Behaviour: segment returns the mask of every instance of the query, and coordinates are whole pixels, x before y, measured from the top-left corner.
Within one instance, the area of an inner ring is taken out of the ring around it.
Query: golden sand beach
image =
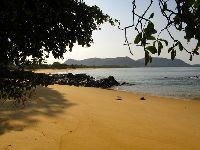
[[[73,69],[36,69],[31,71],[34,71],[36,73],[54,73],[63,72],[67,72],[71,70],[75,70]]]
[[[57,85],[53,85],[46,88],[38,88],[35,97],[29,102],[27,102],[25,107],[20,109],[11,109],[3,106],[0,111],[0,150],[199,150],[200,146],[200,102],[192,100],[179,100],[153,96],[103,89]],[[139,100],[143,95],[146,100]],[[120,98],[123,100],[118,100]]]

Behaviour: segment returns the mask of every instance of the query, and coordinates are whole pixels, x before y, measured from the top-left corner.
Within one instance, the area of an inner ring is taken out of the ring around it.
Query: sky
[[[51,63],[57,61],[62,63],[68,59],[75,59],[80,60],[88,58],[106,58],[123,57],[127,56],[135,60],[139,59],[144,57],[144,52],[143,48],[132,44],[131,48],[134,55],[131,55],[126,45],[124,45],[124,31],[119,30],[117,26],[114,27],[107,23],[101,25],[101,30],[95,31],[93,32],[93,36],[94,43],[89,47],[83,47],[75,45],[72,52],[66,52],[64,55],[64,59],[56,60],[51,56],[46,62]],[[108,14],[113,18],[119,20],[122,28],[132,24],[132,0],[85,0],[83,1],[89,5],[96,5],[100,7],[104,13]],[[149,13],[149,14],[153,11],[155,12],[154,21],[156,28],[160,29],[164,26],[166,22],[160,13],[160,11],[156,0]],[[199,56],[194,57],[192,62],[189,61],[189,57],[188,53],[184,52],[185,51],[179,52],[178,50],[176,58],[181,59],[188,63],[193,64],[200,64],[200,60]],[[184,33],[177,32],[173,29],[171,30],[174,35],[174,37],[181,40],[186,48],[190,49],[194,48],[196,41],[192,41],[192,43],[188,45],[187,44],[183,37]],[[150,0],[136,0],[137,7],[136,12],[140,14],[142,13],[149,3]],[[129,42],[133,42],[134,38],[137,34],[134,28],[128,29],[128,34]],[[167,53],[168,49],[166,47],[162,52],[160,57],[170,58],[170,54]],[[164,32],[162,35],[165,38],[169,40],[169,45],[171,40],[168,34]],[[170,7],[175,6],[171,2]],[[157,55],[153,55],[153,57],[157,57]]]

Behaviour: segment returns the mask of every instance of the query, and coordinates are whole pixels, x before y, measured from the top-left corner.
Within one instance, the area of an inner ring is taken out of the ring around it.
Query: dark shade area
[[[31,98],[31,100],[26,102],[25,105],[20,104],[22,103],[17,104],[12,101],[6,101],[5,103],[0,105],[0,135],[12,131],[21,131],[25,129],[27,127],[33,126],[40,121],[34,118],[37,116],[41,116],[54,117],[60,114],[66,109],[77,104],[71,103],[70,103],[58,92],[50,88],[46,88],[38,87],[36,93],[38,94]],[[18,123],[14,124],[16,123],[14,122],[20,122]]]

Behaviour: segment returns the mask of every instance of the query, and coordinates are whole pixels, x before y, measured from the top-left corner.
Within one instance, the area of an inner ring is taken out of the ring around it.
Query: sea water
[[[89,69],[79,69],[72,72],[73,73],[85,73],[94,77],[98,79],[103,78],[110,76],[114,76],[117,81],[122,83],[123,82],[127,82],[134,85],[126,85],[115,87],[114,88],[114,89],[135,92],[147,93],[149,94],[163,96],[181,98],[186,98],[199,99],[200,97],[200,67],[165,67],[159,68],[149,67],[145,67],[143,68],[123,68]]]

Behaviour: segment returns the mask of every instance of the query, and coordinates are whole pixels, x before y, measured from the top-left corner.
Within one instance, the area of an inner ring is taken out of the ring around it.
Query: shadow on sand
[[[38,120],[36,116],[40,116],[55,117],[60,114],[66,109],[76,104],[71,103],[62,96],[62,94],[57,91],[50,88],[41,88],[41,87],[37,89],[36,94],[31,100],[31,101],[26,102],[25,107],[23,107],[21,103],[14,107],[13,102],[11,102],[7,101],[7,102],[0,106],[0,135],[12,131],[20,131],[24,130],[24,128],[28,127],[33,126],[39,122],[39,118]]]

